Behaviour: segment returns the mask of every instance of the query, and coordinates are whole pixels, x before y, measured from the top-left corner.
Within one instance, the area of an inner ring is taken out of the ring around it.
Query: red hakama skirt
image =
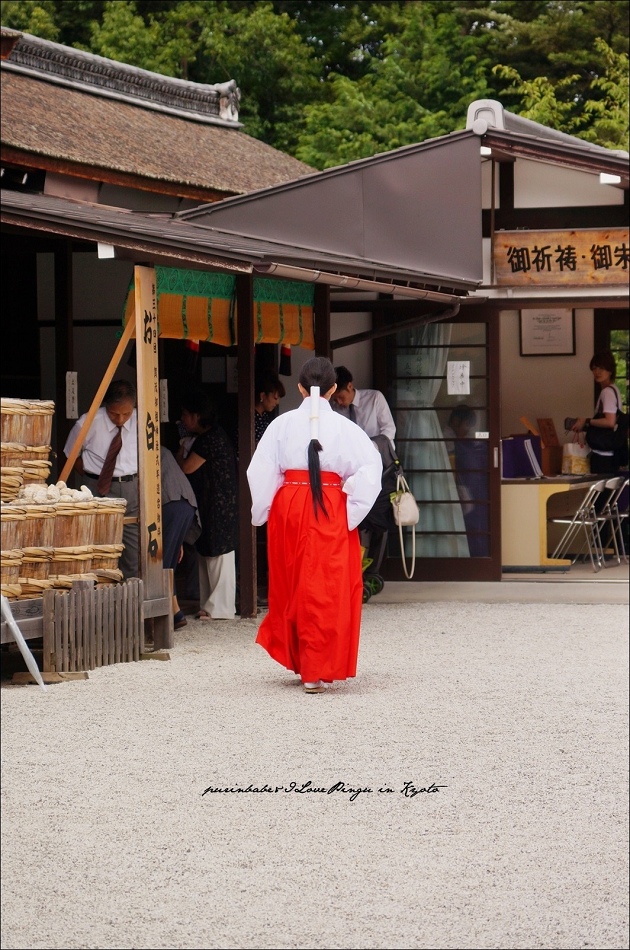
[[[345,496],[341,488],[341,478],[334,473],[322,472],[322,488],[329,519],[319,509],[315,519],[308,471],[288,470],[285,474],[285,482],[275,495],[269,514],[267,535],[269,575],[268,597],[269,611],[260,626],[256,640],[279,664],[299,674],[304,682],[343,680],[356,675],[363,591],[360,543],[358,529],[348,530]]]

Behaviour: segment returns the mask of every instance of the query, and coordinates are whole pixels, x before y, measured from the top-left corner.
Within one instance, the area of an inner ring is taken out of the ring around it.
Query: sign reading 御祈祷
[[[594,285],[627,283],[629,270],[628,229],[620,228],[604,229],[580,229],[561,231],[544,230],[540,231],[520,230],[495,232],[493,248],[495,281],[497,285]]]

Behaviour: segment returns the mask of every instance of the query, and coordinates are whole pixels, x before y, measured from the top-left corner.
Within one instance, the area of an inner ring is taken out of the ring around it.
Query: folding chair
[[[594,571],[599,571],[603,563],[604,559],[599,528],[599,517],[595,509],[595,502],[605,489],[606,481],[604,478],[590,486],[582,502],[572,518],[566,517],[549,518],[549,523],[566,524],[567,528],[551,556],[555,559],[563,559],[571,549],[573,542],[577,541],[582,533],[584,537],[582,546],[572,559],[572,564],[576,563],[586,546]]]
[[[628,558],[624,543],[622,523],[628,516],[628,508],[627,491],[629,483],[628,477],[618,476],[606,481],[605,488],[610,492],[598,517],[600,525],[600,538],[601,538],[604,525],[608,525],[610,530],[610,538],[612,542],[617,562],[621,564],[621,558],[628,564]],[[623,504],[622,495],[625,500],[625,507],[619,507]]]

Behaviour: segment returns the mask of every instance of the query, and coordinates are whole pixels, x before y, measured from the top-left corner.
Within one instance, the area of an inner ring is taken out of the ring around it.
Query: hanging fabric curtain
[[[236,278],[232,275],[155,266],[159,337],[209,342],[225,346],[237,344],[236,323]],[[314,288],[312,284],[279,280],[271,278],[254,278],[254,338],[256,343],[276,343],[314,349],[313,322]],[[133,314],[134,300],[134,284],[132,279],[127,296],[123,320],[124,325]]]
[[[421,519],[417,529],[416,551],[418,557],[469,557],[470,553],[461,503],[434,403],[443,380],[452,328],[450,324],[434,323],[399,332],[396,337],[397,345],[404,349],[405,355],[400,357],[398,370],[403,382],[398,386],[397,442],[406,477],[420,506]]]

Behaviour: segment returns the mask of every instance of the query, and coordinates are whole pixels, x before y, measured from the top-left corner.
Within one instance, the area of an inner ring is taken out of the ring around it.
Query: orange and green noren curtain
[[[159,336],[165,338],[209,342],[225,346],[237,345],[236,324],[236,276],[217,273],[155,266],[156,276]],[[308,283],[267,278],[254,278],[254,339],[256,343],[272,343],[314,349],[313,322],[314,285]],[[128,291],[123,318],[123,325],[132,316],[134,303],[134,285],[132,280]]]

